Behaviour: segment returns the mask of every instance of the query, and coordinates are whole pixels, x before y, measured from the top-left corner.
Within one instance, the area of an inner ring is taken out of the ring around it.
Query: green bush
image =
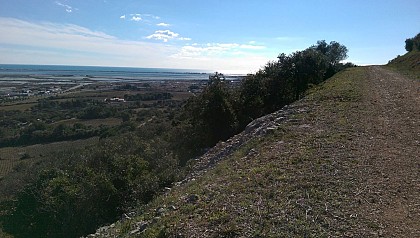
[[[410,52],[414,50],[420,51],[420,33],[415,36],[416,37],[406,39],[405,44],[405,49],[409,52]]]

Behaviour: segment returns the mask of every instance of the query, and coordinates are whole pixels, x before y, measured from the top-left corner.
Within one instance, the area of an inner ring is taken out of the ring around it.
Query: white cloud
[[[202,44],[193,43],[193,44],[184,46],[176,53],[169,57],[174,58],[177,63],[181,64],[184,62],[189,62],[189,64],[206,65],[207,68],[216,69],[221,72],[228,73],[251,73],[257,71],[271,59],[277,56],[274,54],[267,57],[266,47],[261,45],[256,45],[232,43],[212,43]]]
[[[161,23],[156,24],[157,26],[166,27],[172,26],[170,24],[161,22]]]
[[[172,32],[169,30],[157,30],[159,31],[155,31],[155,33],[146,37],[148,39],[163,40],[164,42],[168,42],[169,39],[172,39],[177,37],[180,35],[177,33]]]
[[[58,1],[56,1],[55,4],[57,5],[65,8],[66,12],[71,13],[74,11],[72,10],[78,10],[77,8],[73,8],[73,7],[66,4],[64,4]]]
[[[45,22],[39,23],[33,23],[11,18],[0,18],[0,32],[8,32],[5,36],[0,37],[0,44],[3,48],[2,54],[0,54],[0,62],[5,63],[9,62],[16,63],[20,62],[23,63],[38,64],[43,63],[55,64],[60,62],[79,65],[84,63],[83,59],[90,59],[90,65],[128,65],[136,63],[145,67],[152,67],[151,62],[157,62],[163,58],[169,53],[173,54],[177,50],[165,45],[138,41],[132,41],[122,40],[102,32],[93,31],[80,26],[68,24],[57,24]],[[19,58],[18,55],[24,55],[22,52],[30,52],[33,58]],[[20,54],[15,54],[15,52],[21,52]],[[35,55],[42,56],[37,58]]]
[[[122,15],[121,17],[120,15],[120,19],[126,19],[126,15]]]
[[[177,40],[186,41],[191,41],[192,39],[188,37],[180,37],[176,39],[179,39]]]
[[[175,39],[180,40],[187,41],[191,40],[191,38],[181,37],[179,37],[179,34],[171,31],[169,30],[156,30],[154,34],[147,36],[146,39],[162,40],[163,42],[167,42],[171,39]]]
[[[132,16],[131,20],[133,21],[137,21],[137,22],[142,20],[143,19],[139,16]]]
[[[124,40],[108,34],[72,24],[60,24],[48,22],[29,22],[11,18],[0,18],[0,31],[5,33],[0,38],[0,64],[56,64],[79,65],[123,66],[140,67],[179,68],[198,69],[220,71],[225,73],[234,71],[248,73],[259,68],[267,62],[269,58],[275,58],[277,53],[269,56],[264,55],[261,50],[249,49],[244,49],[241,44],[234,44],[211,43],[204,45],[194,43],[186,46],[168,45],[163,42],[170,40],[186,40],[190,38],[181,37],[178,33],[170,31],[156,31],[153,37],[160,37],[161,42],[135,41]]]

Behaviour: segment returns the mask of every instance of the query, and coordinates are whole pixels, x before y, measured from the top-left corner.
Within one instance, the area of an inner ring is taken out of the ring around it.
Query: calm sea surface
[[[44,79],[59,78],[80,78],[87,77],[93,80],[163,80],[207,80],[210,72],[204,72],[196,70],[172,69],[150,68],[113,67],[80,66],[73,66],[29,65],[6,65],[0,64],[0,77],[4,79],[9,78],[11,79],[16,78],[35,78],[39,79],[46,78]]]

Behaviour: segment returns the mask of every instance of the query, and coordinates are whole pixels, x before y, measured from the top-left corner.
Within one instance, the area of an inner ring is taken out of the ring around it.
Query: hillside
[[[252,122],[245,131],[226,142],[217,145],[193,165],[195,172],[187,179],[168,190],[148,206],[126,215],[122,220],[110,226],[101,228],[89,237],[291,237],[415,237],[420,234],[419,173],[420,136],[418,130],[420,126],[420,82],[380,66],[349,68],[311,91],[307,97],[279,111]]]
[[[388,66],[395,68],[397,68],[401,70],[415,72],[416,74],[420,74],[420,51],[418,51],[414,50],[414,51],[409,52],[402,56],[399,56],[389,62]]]

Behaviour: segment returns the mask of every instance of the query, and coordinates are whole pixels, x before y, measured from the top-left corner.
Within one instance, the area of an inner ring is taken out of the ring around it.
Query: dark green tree
[[[413,48],[414,42],[412,38],[408,38],[410,39],[406,39],[405,44],[405,49],[409,52],[411,52],[412,51],[414,47]]]
[[[324,76],[324,79],[329,78],[336,73],[342,68],[340,62],[344,60],[348,57],[347,52],[348,54],[348,49],[343,45],[337,42],[333,41],[332,40],[329,44],[324,40],[322,40],[317,42],[317,44],[309,48],[309,49],[313,49],[321,53],[326,57],[327,65],[327,69]]]
[[[190,100],[186,106],[186,111],[197,134],[196,134],[206,147],[215,145],[218,141],[228,139],[237,128],[237,117],[234,110],[233,103],[234,100],[224,76],[224,75],[216,72],[215,74],[210,76],[208,85],[200,95]]]
[[[315,85],[323,81],[326,72],[328,67],[327,64],[327,57],[318,51],[311,49],[307,49],[307,50],[295,52],[292,57],[294,64],[293,68],[294,72],[294,84],[295,95],[294,99],[296,100],[300,99],[301,95],[312,85]]]
[[[328,45],[325,40],[322,40],[317,42],[317,44],[311,47],[310,48],[310,49],[314,49],[325,55],[328,61],[328,63],[334,66],[338,64],[340,61],[345,60],[348,56],[347,57],[348,50],[345,46],[340,44],[340,43],[333,41],[331,41]]]
[[[406,39],[405,44],[405,49],[409,52],[413,51],[414,50],[420,50],[420,33],[415,36],[416,37]]]
[[[241,127],[243,127],[251,121],[261,116],[264,112],[264,100],[266,96],[266,90],[263,79],[256,75],[249,75],[243,81],[239,90],[239,98],[240,104],[237,110],[239,111],[238,115]]]

